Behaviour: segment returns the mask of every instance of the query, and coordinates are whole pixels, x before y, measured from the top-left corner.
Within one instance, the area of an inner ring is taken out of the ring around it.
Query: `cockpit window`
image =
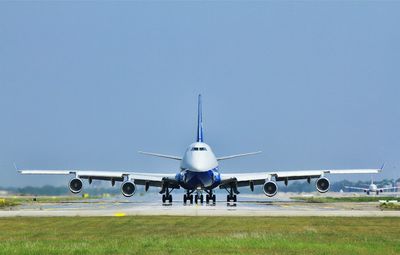
[[[192,146],[191,151],[206,151],[208,150],[204,147],[193,147]]]

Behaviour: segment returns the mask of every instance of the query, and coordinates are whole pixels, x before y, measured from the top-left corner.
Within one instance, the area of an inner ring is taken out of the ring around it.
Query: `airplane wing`
[[[139,153],[146,155],[158,157],[177,160],[182,160],[182,157],[170,155],[163,154],[150,152],[139,151]]]
[[[221,179],[223,184],[227,184],[232,182],[236,183],[238,187],[244,186],[255,185],[260,185],[264,184],[266,180],[270,180],[275,178],[276,182],[277,181],[299,180],[304,179],[309,180],[314,178],[318,178],[327,174],[365,174],[380,173],[381,169],[333,169],[329,170],[312,170],[290,171],[273,171],[269,172],[247,173],[229,173],[225,174],[221,173]]]
[[[383,190],[381,191],[390,190],[395,190],[398,188],[396,187],[391,187],[389,188],[378,188],[378,190]]]
[[[349,186],[345,186],[346,189],[351,189],[358,190],[367,191],[370,189],[368,188],[354,187]]]
[[[231,159],[239,157],[250,156],[248,155],[253,155],[261,153],[261,151],[255,151],[257,152],[252,152],[239,154],[231,155],[227,156],[217,157],[217,160],[220,161],[224,160]]]
[[[77,178],[84,179],[88,179],[90,183],[93,180],[102,180],[114,182],[122,182],[125,180],[132,180],[135,184],[153,186],[158,187],[162,187],[164,183],[168,182],[172,186],[175,188],[179,188],[179,185],[176,187],[175,174],[151,173],[147,173],[124,171],[107,171],[85,170],[25,170],[18,170],[19,174],[30,175],[72,175]]]

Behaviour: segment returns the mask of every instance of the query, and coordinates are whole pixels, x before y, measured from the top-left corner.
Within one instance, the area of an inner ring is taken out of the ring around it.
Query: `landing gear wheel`
[[[206,203],[209,204],[210,200],[210,196],[208,195],[206,195]]]
[[[166,197],[163,193],[162,198],[162,202],[165,203],[166,201]]]
[[[231,195],[227,195],[227,202],[237,202],[237,196],[236,195],[232,195],[231,197]]]
[[[183,203],[186,204],[188,199],[187,195],[185,193],[183,196]]]
[[[168,197],[169,203],[172,203],[173,199],[172,201],[172,196],[171,193]]]
[[[193,204],[193,195],[191,195],[189,196],[190,204]]]
[[[204,201],[204,199],[203,195],[200,195],[200,201],[202,205]]]
[[[216,195],[214,195],[216,194],[212,195],[212,200],[215,205],[216,201]]]
[[[198,203],[199,196],[197,195],[196,194],[194,199],[196,204]]]

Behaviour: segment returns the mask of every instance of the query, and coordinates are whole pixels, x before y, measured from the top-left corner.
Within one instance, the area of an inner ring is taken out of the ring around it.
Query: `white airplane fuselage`
[[[176,175],[175,179],[178,181],[183,188],[191,190],[198,189],[212,189],[216,187],[220,184],[221,180],[220,175],[218,171],[218,162],[210,146],[203,142],[195,142],[190,145],[185,152],[181,161],[180,169],[181,169],[180,173]]]
[[[377,195],[381,192],[383,192],[383,190],[378,188],[377,185],[372,182],[371,183],[368,188],[369,189],[365,189],[364,192],[368,193],[366,194],[368,195],[372,193],[375,193]]]
[[[372,183],[372,184],[369,185],[369,191],[372,192],[376,192],[378,190],[377,185],[376,185]]]

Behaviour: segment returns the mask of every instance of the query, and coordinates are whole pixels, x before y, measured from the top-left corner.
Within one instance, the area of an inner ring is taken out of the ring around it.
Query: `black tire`
[[[187,200],[187,196],[185,193],[183,196],[183,203],[186,204],[188,199]]]
[[[200,197],[200,201],[203,205],[204,201],[204,196],[202,194]]]
[[[163,193],[162,198],[162,202],[165,203],[166,201],[166,197]]]
[[[233,202],[237,202],[237,196],[235,195],[233,195]]]
[[[189,200],[190,200],[190,204],[193,204],[193,195],[188,196],[190,197]]]
[[[210,199],[209,195],[206,195],[206,203],[208,204],[210,200]]]
[[[168,197],[169,203],[172,203],[173,199],[172,201],[172,195],[169,195]]]
[[[230,195],[227,195],[227,202],[230,202]]]
[[[215,193],[212,197],[212,200],[215,205],[216,202],[216,197]]]
[[[198,198],[199,200],[198,194],[197,196],[196,194],[194,199],[196,204],[198,203]]]

